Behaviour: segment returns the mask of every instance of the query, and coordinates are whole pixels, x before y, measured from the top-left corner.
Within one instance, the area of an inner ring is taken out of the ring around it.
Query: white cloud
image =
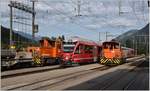
[[[114,26],[120,26],[131,27],[135,25],[136,24],[136,20],[131,20],[127,18],[116,18],[112,20],[111,19],[109,23]]]

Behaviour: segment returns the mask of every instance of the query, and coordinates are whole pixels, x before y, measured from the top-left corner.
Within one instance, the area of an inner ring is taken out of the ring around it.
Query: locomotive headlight
[[[67,60],[69,60],[69,57],[67,56],[64,58]]]
[[[114,51],[110,51],[113,53],[114,53]]]

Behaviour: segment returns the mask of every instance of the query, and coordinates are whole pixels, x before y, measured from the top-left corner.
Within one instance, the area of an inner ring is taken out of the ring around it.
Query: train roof
[[[102,46],[94,42],[88,41],[78,41],[78,43],[88,45],[95,46],[93,45],[98,46]]]
[[[72,44],[76,43],[80,43],[81,44],[94,46],[94,45],[98,46],[102,46],[101,45],[91,40],[84,39],[76,36],[72,37],[67,41],[69,42],[63,42],[65,43],[69,43],[70,41],[70,45],[72,42]]]
[[[92,46],[99,46],[100,48],[101,45],[95,42],[89,41],[82,41],[76,40],[78,41],[70,42],[64,42],[65,45],[68,44],[70,45],[78,43],[80,44]]]
[[[103,44],[108,43],[114,43],[119,44],[119,42],[115,41],[107,41],[103,42]]]

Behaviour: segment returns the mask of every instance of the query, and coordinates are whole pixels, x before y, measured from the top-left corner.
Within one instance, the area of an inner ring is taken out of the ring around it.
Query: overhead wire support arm
[[[22,10],[29,13],[35,13],[30,6],[24,4],[16,1],[10,1],[10,5],[9,3],[8,6],[21,10]]]
[[[22,11],[22,13],[23,15],[23,12],[31,14],[34,15],[34,21],[35,19],[35,15],[36,13],[34,9],[31,9],[33,8],[29,5],[21,2],[16,1],[12,1],[10,0],[10,3],[8,5],[10,8],[10,32],[9,36],[10,36],[9,40],[10,50],[13,45],[14,47],[14,45],[13,41],[14,43],[13,38],[13,21],[15,23],[22,24],[22,26],[25,25],[32,26],[30,24],[22,22],[24,21],[22,20],[30,20],[30,18],[22,17],[22,15],[21,16],[15,16],[15,13],[13,16],[13,8],[15,10],[16,9],[20,11]],[[32,24],[33,28],[34,27],[36,26]],[[15,21],[16,18],[18,21]],[[23,31],[23,26],[22,29]],[[19,30],[21,30],[20,28]]]

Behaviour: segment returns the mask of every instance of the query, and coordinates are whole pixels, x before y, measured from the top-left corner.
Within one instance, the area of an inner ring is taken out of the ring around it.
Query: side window
[[[93,53],[93,47],[91,46],[85,46],[84,50],[86,54],[87,53]]]
[[[85,46],[84,50],[86,54],[87,52],[88,54],[88,46]]]
[[[89,49],[89,53],[93,53],[94,48],[92,47],[94,46],[90,46]]]

